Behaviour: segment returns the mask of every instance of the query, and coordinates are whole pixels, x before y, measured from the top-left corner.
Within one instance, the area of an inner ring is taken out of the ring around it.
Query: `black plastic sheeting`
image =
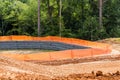
[[[4,42],[0,42],[0,47],[1,51],[3,49],[34,49],[49,50],[62,50],[77,49],[85,49],[90,47],[81,46],[70,44],[63,43],[59,42],[45,41],[2,41]]]

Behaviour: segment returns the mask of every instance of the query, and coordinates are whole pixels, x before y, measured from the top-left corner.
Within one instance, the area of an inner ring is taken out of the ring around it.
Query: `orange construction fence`
[[[96,55],[107,54],[111,52],[111,46],[107,44],[95,42],[88,41],[84,40],[71,38],[55,37],[51,36],[43,37],[36,37],[26,36],[22,35],[24,36],[2,36],[0,37],[0,41],[52,41],[65,43],[70,44],[78,45],[90,47],[92,48],[88,49],[76,49],[68,50],[60,51],[46,52],[30,54],[0,54],[1,55],[5,56],[10,57],[21,60],[40,60],[44,61],[55,60],[67,59],[76,58],[85,57],[92,56]]]

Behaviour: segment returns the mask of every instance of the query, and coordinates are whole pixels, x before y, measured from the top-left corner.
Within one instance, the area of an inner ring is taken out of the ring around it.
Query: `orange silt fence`
[[[92,52],[91,50],[92,54],[92,56],[97,55],[108,54],[106,51],[107,50],[104,50],[92,48]]]
[[[64,51],[60,51],[56,52],[58,51],[54,52],[51,52],[50,55],[50,57],[51,55],[50,60],[56,60],[67,59],[71,59],[71,53],[70,55],[71,51],[70,50],[66,50]]]
[[[72,50],[72,53],[71,53],[74,59],[75,58],[86,57],[91,56],[92,52],[91,53],[91,49],[84,49],[78,50],[80,49],[76,50]]]
[[[0,41],[11,41],[11,37],[9,36],[0,36]]]
[[[39,60],[43,61],[58,60],[65,59],[78,58],[92,56],[97,55],[106,54],[110,53],[112,49],[110,45],[102,43],[88,41],[79,39],[70,38],[58,37],[54,36],[53,38],[53,36],[43,37],[39,37],[23,36],[1,36],[0,39],[0,41],[49,41],[60,42],[68,44],[79,45],[77,46],[82,46],[91,47],[88,49],[73,49],[69,50],[57,51],[49,52],[45,52],[30,54],[9,54],[11,55],[7,54],[0,54],[0,55],[7,56],[17,59],[22,60]]]
[[[36,60],[49,61],[50,59],[50,57],[49,52],[45,52],[47,53],[38,53],[28,54],[24,54],[25,58],[24,56],[24,60]]]
[[[40,37],[33,37],[34,42],[35,41],[38,41],[45,40]]]
[[[14,41],[32,41],[34,39],[30,36],[10,36],[13,42]]]

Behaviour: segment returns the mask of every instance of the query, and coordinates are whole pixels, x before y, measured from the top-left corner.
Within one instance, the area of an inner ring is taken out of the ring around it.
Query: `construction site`
[[[120,80],[120,0],[0,0],[0,80]]]
[[[0,80],[119,80],[120,78],[120,39],[118,38],[112,38],[96,41],[95,42],[84,40],[72,38],[58,37],[53,36],[41,37],[35,37],[27,36],[21,35],[23,36],[1,36],[0,39]]]

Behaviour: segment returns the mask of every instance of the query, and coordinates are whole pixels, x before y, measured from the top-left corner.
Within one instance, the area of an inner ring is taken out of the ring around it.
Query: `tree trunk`
[[[102,28],[103,24],[102,26],[102,7],[103,3],[102,0],[99,0],[99,28]]]
[[[40,0],[38,0],[38,36],[41,36],[40,32],[41,34],[40,29]]]
[[[61,38],[61,25],[62,27],[61,18],[61,13],[62,5],[62,1],[60,0],[59,3],[60,7],[59,8],[59,35]]]

